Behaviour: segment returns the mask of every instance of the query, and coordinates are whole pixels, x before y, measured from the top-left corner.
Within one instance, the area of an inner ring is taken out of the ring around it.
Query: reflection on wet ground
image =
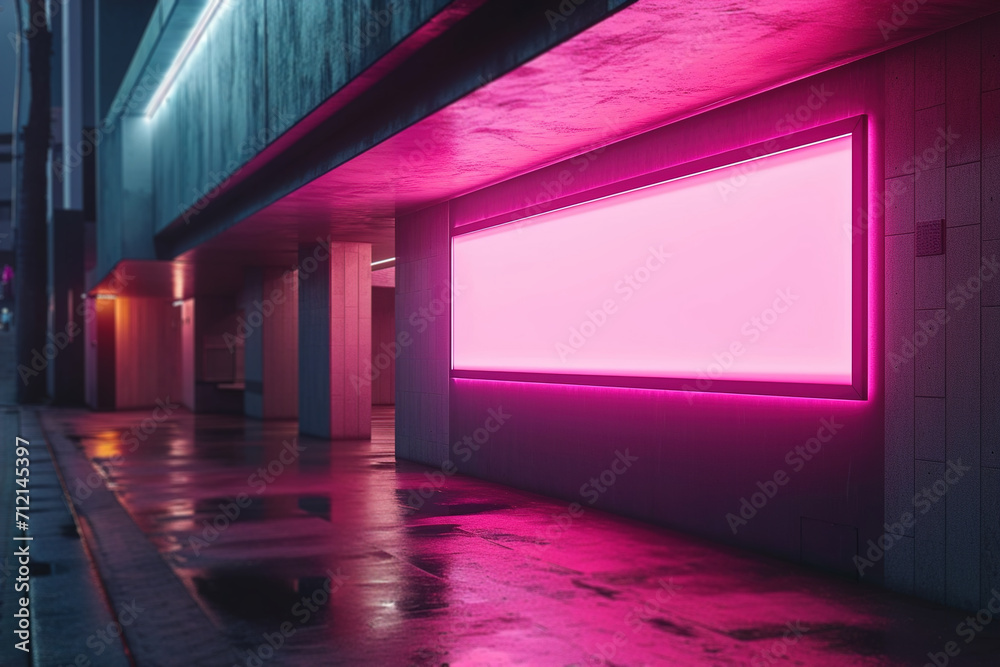
[[[45,422],[77,442],[144,534],[164,557],[206,615],[239,647],[245,664],[510,665],[867,665],[924,664],[950,641],[961,642],[961,665],[998,664],[998,628],[988,627],[967,645],[955,632],[963,614],[589,509],[566,522],[566,503],[460,476],[444,477],[427,467],[394,460],[392,408],[374,409],[372,441],[328,442],[299,436],[295,422],[258,422],[237,417],[178,414],[148,430],[135,429],[149,414],[48,411]],[[409,506],[422,485],[430,495],[416,511]],[[281,634],[281,648],[265,653],[258,649]]]

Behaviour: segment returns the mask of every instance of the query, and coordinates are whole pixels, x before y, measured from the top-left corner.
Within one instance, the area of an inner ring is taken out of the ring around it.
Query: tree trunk
[[[42,401],[46,392],[46,367],[50,360],[46,355],[55,351],[46,348],[47,306],[47,255],[46,240],[48,183],[47,162],[50,139],[51,73],[51,33],[48,26],[45,0],[29,0],[21,48],[28,47],[30,88],[31,94],[28,120],[24,133],[20,178],[18,194],[15,288],[16,293],[15,316],[18,369],[18,402],[31,403]]]

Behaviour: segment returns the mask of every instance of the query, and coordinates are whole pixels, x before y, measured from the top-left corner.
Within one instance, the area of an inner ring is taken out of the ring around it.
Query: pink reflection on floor
[[[919,665],[951,639],[964,614],[802,569],[792,564],[717,545],[585,507],[571,512],[567,503],[393,459],[393,409],[373,409],[373,441],[331,442],[299,438],[293,457],[294,422],[260,422],[229,416],[176,414],[131,453],[114,444],[114,436],[146,417],[141,413],[46,412],[46,426],[76,439],[95,465],[101,464],[119,499],[208,615],[245,654],[287,621],[297,630],[269,664],[479,665]],[[963,665],[995,665],[999,634],[990,628],[962,650]],[[321,590],[328,572],[340,573],[344,580],[308,614],[295,604]],[[219,513],[242,494],[250,499],[236,519],[218,522]],[[222,527],[214,537],[205,527],[216,522]]]

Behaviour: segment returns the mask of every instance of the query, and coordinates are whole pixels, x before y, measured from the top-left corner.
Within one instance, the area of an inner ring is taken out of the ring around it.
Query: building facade
[[[321,2],[317,0],[161,0],[147,8],[148,20],[123,73],[97,73],[120,82],[113,93],[99,87],[103,122],[97,129],[96,256],[87,278],[84,397],[95,409],[138,409],[175,396],[190,410],[298,420],[301,432],[333,439],[368,437],[372,403],[395,403],[397,456],[565,499],[569,508],[607,510],[798,561],[958,607],[978,608],[1000,583],[1000,294],[994,276],[1000,229],[1000,18],[991,2],[849,3],[763,2],[751,12],[708,1],[683,10],[660,0]],[[705,179],[722,209],[740,215],[773,174],[779,194],[761,195],[779,207],[755,213],[765,222],[786,215],[789,229],[722,227],[700,207],[681,220],[678,189]],[[643,216],[614,207],[657,195],[662,184],[664,226],[646,225],[669,247],[631,254],[620,246]],[[701,365],[643,373],[642,347],[704,350]],[[809,149],[821,160],[844,137],[845,171],[798,180]],[[835,234],[783,241],[830,221],[820,183],[850,209]],[[793,266],[802,285],[842,279],[811,306],[786,295]],[[567,372],[539,361],[538,342],[580,361]],[[565,301],[573,324],[553,339],[546,317]],[[775,301],[746,302],[744,288],[764,275]],[[624,267],[624,285],[586,283],[604,267]],[[623,301],[660,278],[661,301]],[[670,262],[685,242],[698,254],[683,272]],[[688,296],[664,317],[651,315],[680,292]],[[761,363],[739,375],[741,350]],[[471,255],[475,238],[491,251]]]

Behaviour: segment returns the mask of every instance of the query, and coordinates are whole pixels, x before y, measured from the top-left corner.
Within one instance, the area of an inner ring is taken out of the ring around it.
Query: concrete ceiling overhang
[[[997,11],[996,0],[915,0],[913,14],[899,14],[894,0],[766,0],[744,4],[722,1],[641,0],[412,125],[194,247],[183,249],[176,258],[185,262],[294,265],[298,243],[319,236],[374,242],[376,260],[392,255],[396,215],[485,187],[604,145],[910,41]]]

